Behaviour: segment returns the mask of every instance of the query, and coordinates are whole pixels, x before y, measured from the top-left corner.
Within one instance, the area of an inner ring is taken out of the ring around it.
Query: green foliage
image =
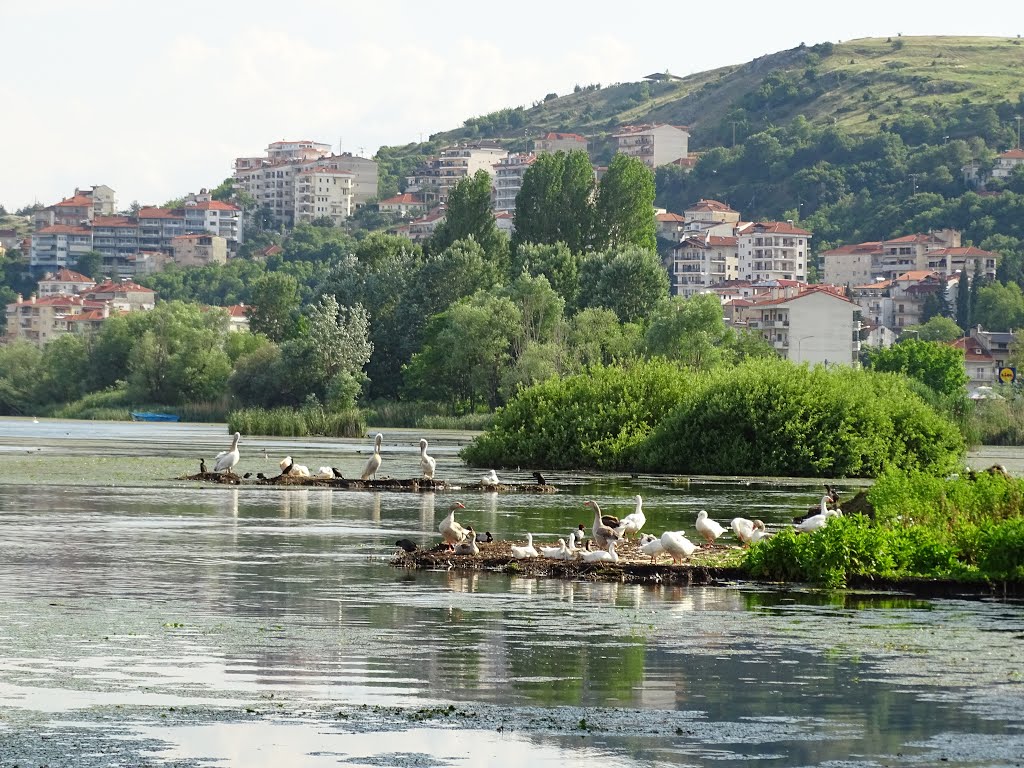
[[[513,279],[524,273],[534,277],[543,276],[569,307],[575,306],[579,290],[579,280],[580,258],[561,242],[551,244],[536,244],[524,243],[519,245],[512,254],[511,261],[510,275]]]
[[[252,283],[250,304],[247,313],[251,330],[255,333],[263,334],[272,341],[281,342],[295,334],[300,302],[298,281],[291,275],[280,272],[274,272],[261,275]]]
[[[227,415],[228,431],[237,431],[247,435],[265,435],[295,437],[317,436],[330,437],[359,437],[366,433],[366,423],[361,413],[355,410],[327,411],[320,407],[306,407],[298,409],[286,408],[267,409],[257,408],[247,408],[233,411]]]
[[[601,307],[613,310],[621,322],[630,323],[646,318],[652,311],[668,294],[668,277],[655,251],[631,247],[588,255],[581,264],[580,301],[584,307]]]
[[[595,186],[594,176],[589,157],[585,151],[575,150],[565,153],[541,154],[524,174],[522,186],[516,200],[515,221],[516,226],[513,238],[513,251],[525,243],[552,245],[563,242],[573,253],[581,253],[590,248],[593,241],[594,217],[593,198]]]
[[[988,398],[972,402],[969,417],[969,434],[973,442],[988,445],[1017,446],[1024,445],[1024,398],[1008,387],[999,387],[998,392],[1002,398]]]
[[[907,331],[916,331],[918,340],[944,343],[953,341],[962,337],[963,333],[957,323],[950,318],[941,316],[933,316],[921,325],[908,328]]]
[[[640,159],[623,154],[616,154],[600,182],[595,208],[595,222],[594,247],[599,250],[630,247],[651,250],[657,249],[656,224],[654,209],[655,191],[654,174]]]
[[[36,346],[28,342],[22,341],[0,346],[0,412],[4,415],[19,415],[30,412],[35,398],[35,391],[42,361],[42,353]]]
[[[971,325],[980,325],[990,331],[1005,331],[1024,328],[1024,295],[1020,286],[1014,282],[1006,284],[995,282],[978,287],[976,306],[972,308]]]
[[[875,371],[899,373],[917,379],[940,394],[952,396],[964,393],[969,380],[964,365],[963,350],[940,343],[908,338],[888,348],[869,348],[865,355],[867,367]]]
[[[490,261],[499,265],[500,271],[504,272],[507,265],[508,249],[508,239],[497,227],[491,202],[491,176],[485,170],[478,170],[473,176],[461,179],[450,191],[446,207],[444,220],[436,228],[431,238],[429,250],[434,253],[441,252],[458,241],[472,240],[479,244]]]
[[[677,360],[694,369],[708,369],[721,362],[723,356],[722,343],[729,336],[724,320],[721,303],[717,295],[707,294],[685,298],[675,297],[662,301],[652,313],[646,332],[645,343],[647,354]]]

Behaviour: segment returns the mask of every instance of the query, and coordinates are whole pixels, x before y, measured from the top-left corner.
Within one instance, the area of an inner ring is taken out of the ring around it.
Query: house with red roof
[[[670,250],[664,261],[669,273],[671,295],[685,297],[707,292],[712,286],[736,279],[738,274],[738,249],[737,238],[714,235],[686,237]]]
[[[810,242],[812,234],[808,231],[796,226],[791,221],[781,222],[755,222],[738,231],[739,278],[757,281],[781,279],[803,281],[807,280],[807,268],[810,255]]]
[[[48,273],[38,283],[38,297],[43,298],[54,296],[69,296],[78,295],[95,286],[97,282],[86,276],[66,268],[62,268],[54,273]]]
[[[536,155],[561,151],[569,152],[575,150],[589,151],[589,142],[587,138],[575,133],[564,133],[550,132],[534,140],[533,151]]]
[[[427,209],[427,204],[420,195],[407,192],[379,201],[378,208],[381,212],[395,213],[401,216],[413,216],[423,214]]]
[[[1000,153],[997,157],[991,173],[991,177],[1003,179],[1008,178],[1016,168],[1024,163],[1024,150],[1019,147]]]
[[[114,309],[129,311],[152,310],[155,305],[156,294],[153,290],[137,284],[127,278],[117,281],[107,280],[84,292],[83,296],[90,301],[107,303]]]
[[[108,311],[108,305],[104,302],[89,299],[79,295],[56,295],[40,298],[33,295],[27,301],[19,294],[17,300],[7,305],[6,310],[7,327],[6,336],[7,341],[22,340],[41,346],[71,331],[68,323],[81,314],[92,311]]]
[[[999,254],[975,248],[962,248],[960,231],[945,229],[888,239],[840,246],[820,254],[823,278],[827,282],[842,285],[866,284],[896,277],[909,271],[927,270],[953,274],[966,266],[971,276],[976,262],[985,276],[995,278]]]

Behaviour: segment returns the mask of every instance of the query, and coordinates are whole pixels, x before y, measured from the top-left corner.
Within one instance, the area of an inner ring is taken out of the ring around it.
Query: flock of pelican
[[[772,535],[761,520],[752,520],[740,517],[733,518],[727,528],[708,516],[707,510],[699,510],[695,520],[696,533],[703,541],[700,545],[690,540],[682,530],[666,531],[659,536],[640,532],[647,520],[641,495],[633,497],[634,511],[621,518],[603,513],[597,501],[589,500],[583,505],[593,511],[594,517],[589,533],[582,524],[571,530],[568,536],[559,538],[553,546],[536,546],[532,532],[526,532],[526,544],[513,544],[510,548],[512,559],[542,558],[590,563],[618,563],[620,557],[615,547],[633,536],[642,552],[655,563],[663,556],[670,557],[673,564],[682,563],[703,547],[712,548],[720,537],[730,531],[743,547],[748,547]],[[456,511],[466,508],[461,502],[454,502],[437,527],[444,544],[452,554],[475,556],[481,552],[481,545],[493,541],[490,533],[478,534],[471,525],[464,526],[455,520]],[[842,515],[835,492],[829,489],[821,501],[820,510],[801,519],[793,528],[799,533],[811,533],[824,527],[832,517]],[[395,543],[409,552],[415,551],[416,545],[406,539]]]

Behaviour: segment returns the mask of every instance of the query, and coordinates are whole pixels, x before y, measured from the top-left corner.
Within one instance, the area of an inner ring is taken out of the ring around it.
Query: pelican
[[[665,552],[665,550],[659,538],[651,534],[643,534],[641,538],[640,548],[645,554],[650,556],[653,564],[657,560],[657,556]]]
[[[462,541],[467,534],[467,530],[453,519],[457,509],[466,509],[463,503],[455,501],[451,506],[449,513],[438,525],[438,529],[444,540],[452,549],[456,544]]]
[[[214,472],[226,472],[230,473],[238,462],[240,457],[238,446],[240,438],[240,433],[236,431],[233,436],[232,444],[229,450],[218,453],[215,458]]]
[[[596,501],[588,500],[584,505],[594,509],[595,517],[592,528],[592,532],[595,543],[600,548],[607,548],[609,542],[617,540],[622,537],[617,531],[604,522],[599,505]]]
[[[380,454],[383,437],[382,433],[377,433],[374,440],[375,447],[373,453],[366,463],[361,475],[361,480],[375,479],[375,475],[381,465],[382,458]]]
[[[420,466],[423,479],[433,480],[436,465],[436,460],[427,454],[428,441],[424,439],[419,440],[420,454]]]
[[[634,512],[621,519],[617,528],[621,533],[623,538],[627,538],[629,533],[638,533],[645,523],[646,518],[642,508],[643,502],[641,495],[634,495],[635,508]]]
[[[671,556],[674,564],[682,560],[690,557],[698,548],[695,544],[688,540],[682,531],[673,532],[669,531],[663,533],[660,540],[665,552]]]
[[[618,563],[618,556],[615,550],[615,540],[609,541],[607,551],[599,550],[581,552],[581,556],[584,561],[588,563],[605,562]]]
[[[499,484],[499,479],[494,469],[490,469],[488,474],[484,475],[481,481],[483,485],[494,486]]]
[[[526,533],[527,538],[527,542],[526,546],[519,546],[513,545],[511,548],[512,557],[518,559],[534,558],[540,556],[533,545],[532,533]]]
[[[294,463],[290,456],[286,456],[279,464],[281,468],[281,473],[283,476],[304,477],[309,477],[310,473],[308,467]]]
[[[696,527],[697,531],[705,540],[709,546],[714,544],[714,541],[724,533],[725,529],[716,521],[708,518],[707,510],[700,510],[696,520]]]

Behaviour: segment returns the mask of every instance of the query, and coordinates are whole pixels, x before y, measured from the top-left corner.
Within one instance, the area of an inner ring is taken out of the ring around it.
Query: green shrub
[[[241,409],[231,412],[227,418],[229,432],[237,431],[246,435],[264,435],[298,437],[315,436],[338,437],[358,437],[366,433],[366,421],[359,411],[340,411],[332,412],[316,407],[305,407],[300,409],[283,408],[269,409],[255,408]]]

